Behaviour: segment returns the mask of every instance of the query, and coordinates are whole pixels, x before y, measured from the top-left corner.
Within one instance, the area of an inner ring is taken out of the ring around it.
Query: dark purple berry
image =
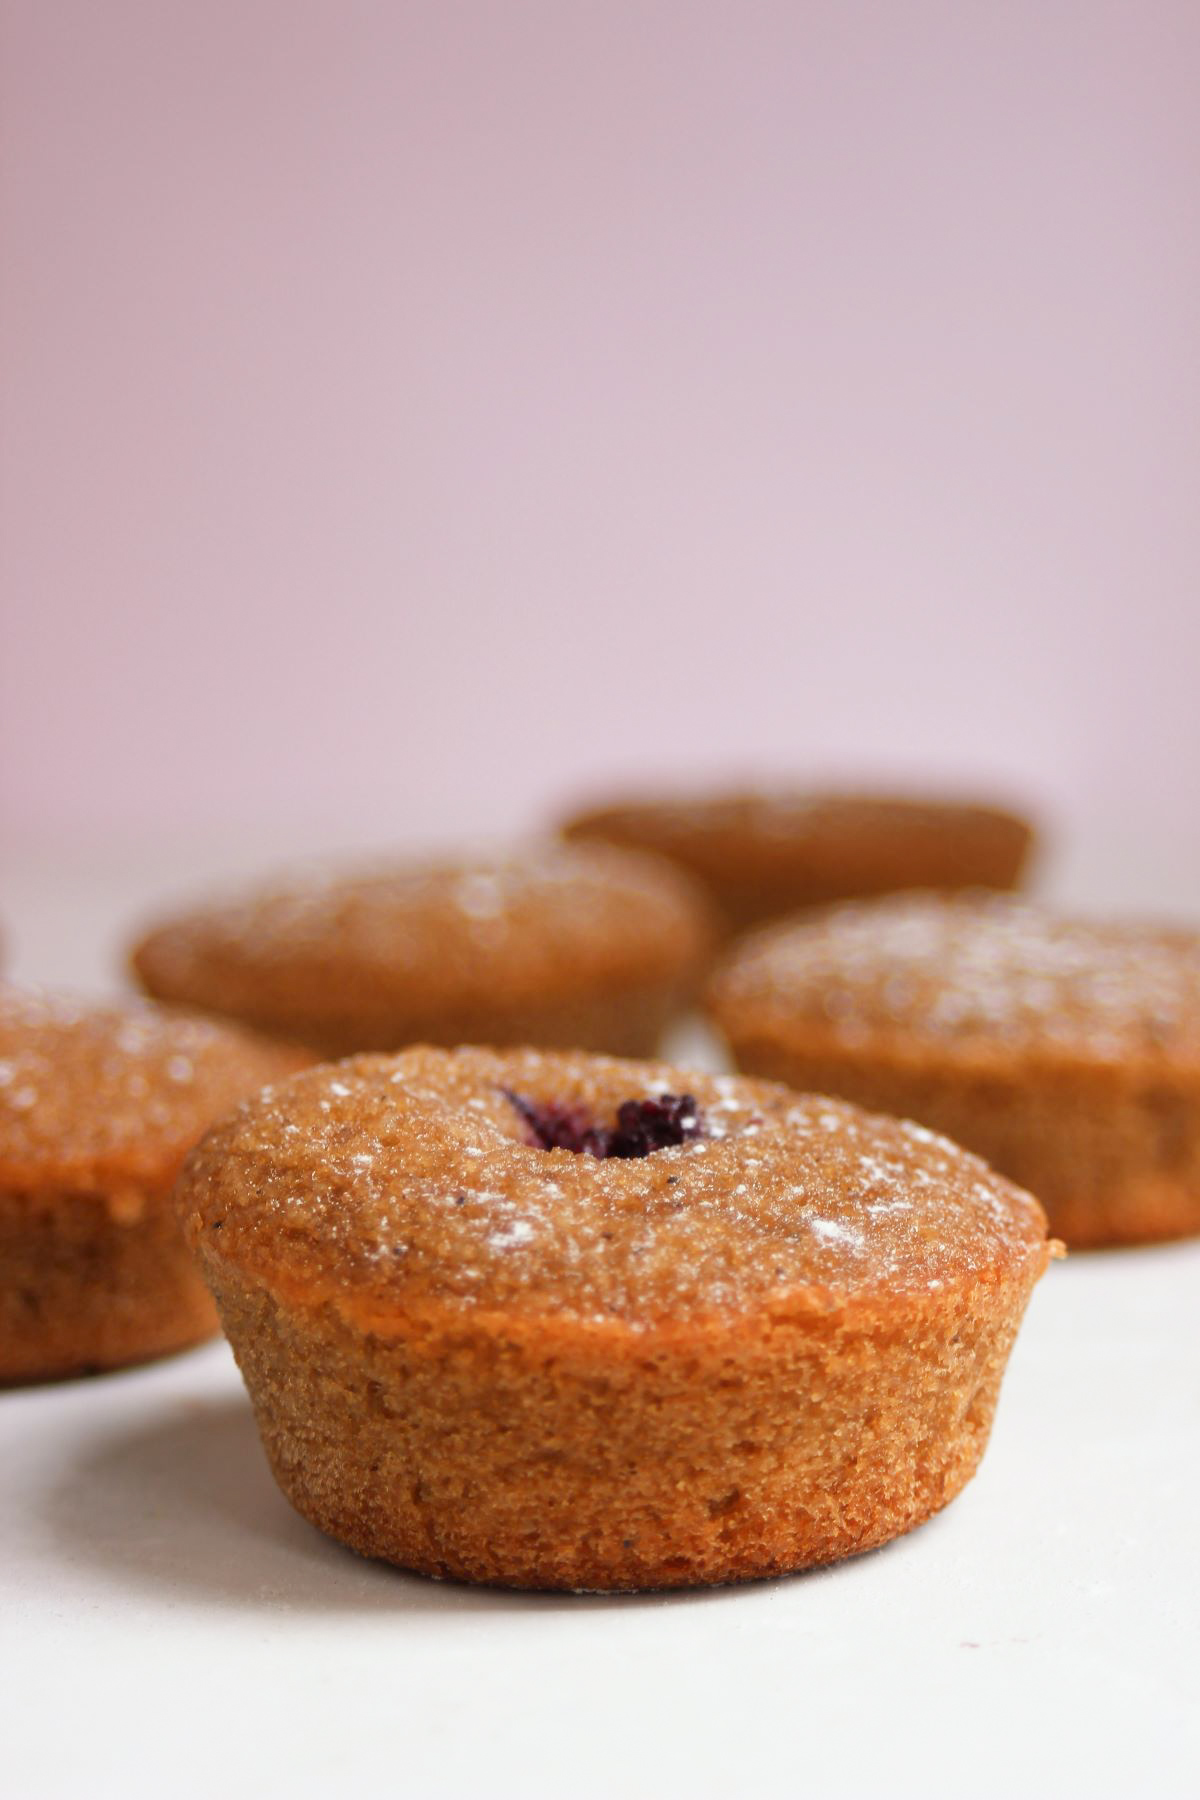
[[[627,1100],[618,1107],[615,1126],[602,1126],[581,1108],[533,1100],[505,1089],[507,1097],[526,1123],[532,1142],[542,1149],[563,1149],[596,1157],[639,1158],[705,1135],[703,1119],[694,1096],[665,1094],[656,1099]]]
[[[624,1101],[618,1108],[616,1129],[610,1135],[606,1155],[629,1158],[646,1156],[659,1149],[675,1146],[703,1135],[703,1128],[697,1103],[692,1095],[677,1096],[666,1094],[657,1099]]]

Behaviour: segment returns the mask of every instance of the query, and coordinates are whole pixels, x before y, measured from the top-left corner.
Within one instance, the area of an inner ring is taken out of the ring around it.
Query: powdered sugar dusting
[[[735,1042],[741,1033],[787,1036],[789,1020],[814,1020],[848,1046],[866,1042],[881,1030],[911,1034],[949,1046],[980,1043],[1047,1047],[1101,1061],[1121,1058],[1133,1051],[1160,1054],[1200,1048],[1200,933],[1061,918],[1002,895],[953,900],[921,895],[843,906],[822,917],[761,933],[745,945],[714,984],[714,1009]]]
[[[689,978],[710,950],[710,924],[702,902],[684,876],[665,863],[609,846],[547,843],[508,855],[467,862],[399,863],[296,872],[259,891],[211,903],[157,925],[134,951],[134,965],[143,985],[157,996],[257,1022],[330,1053],[416,1041],[512,1040],[505,1021],[554,1002]]]
[[[110,1161],[131,1158],[157,1171],[159,1159],[176,1158],[209,1124],[273,1074],[296,1066],[297,1058],[224,1027],[138,1002],[101,1006],[45,990],[0,986],[0,1171],[29,1183],[43,1177],[62,1185],[99,1178]]]
[[[803,1097],[764,1083],[567,1053],[418,1050],[395,1057],[362,1057],[300,1076],[240,1113],[201,1147],[185,1172],[183,1191],[195,1209],[194,1227],[212,1254],[243,1260],[264,1276],[400,1309],[423,1300],[641,1322],[744,1308],[803,1288],[837,1296],[931,1291],[931,1284],[958,1286],[1043,1254],[1044,1224],[1036,1203],[944,1140],[823,1097]],[[705,1119],[723,1130],[628,1161],[536,1147],[511,1093],[611,1119],[622,1101],[683,1091],[694,1094]]]

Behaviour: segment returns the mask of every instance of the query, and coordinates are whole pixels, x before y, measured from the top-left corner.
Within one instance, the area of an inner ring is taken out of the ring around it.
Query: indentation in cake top
[[[840,906],[819,918],[772,928],[749,940],[714,983],[714,1004],[740,1030],[761,1023],[786,1033],[788,1019],[822,1018],[848,1043],[883,1030],[907,1030],[945,1040],[972,1038],[1077,1047],[1096,1057],[1180,1046],[1200,1049],[1200,934],[1178,929],[1063,918],[1001,895],[953,900],[922,894]]]
[[[396,1056],[362,1057],[292,1079],[221,1125],[189,1160],[180,1192],[204,1249],[300,1296],[403,1311],[427,1301],[638,1322],[757,1305],[770,1293],[809,1287],[838,1293],[932,1291],[946,1284],[997,1278],[1044,1250],[1045,1222],[1035,1202],[954,1146],[919,1126],[873,1117],[843,1103],[749,1080],[569,1054],[415,1049]],[[704,1131],[637,1156],[599,1156],[574,1142],[547,1148],[529,1138],[535,1117],[567,1137],[566,1117],[585,1133],[632,1103],[643,1122],[654,1108],[683,1128],[685,1095]]]
[[[525,1096],[506,1090],[506,1095],[528,1127],[530,1141],[545,1150],[564,1149],[597,1157],[639,1158],[707,1134],[696,1100],[692,1095],[663,1094],[653,1098],[624,1100],[617,1105],[615,1125],[605,1125],[584,1108],[552,1102],[535,1102]]]

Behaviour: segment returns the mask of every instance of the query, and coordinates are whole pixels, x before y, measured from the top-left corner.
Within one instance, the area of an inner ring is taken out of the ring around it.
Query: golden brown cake
[[[301,879],[237,901],[202,908],[153,929],[132,952],[135,975],[149,992],[310,1044],[326,1055],[399,1048],[411,1042],[508,1044],[526,1042],[637,1054],[653,1051],[670,1016],[692,995],[712,947],[712,925],[706,901],[692,883],[665,861],[604,846],[551,846],[507,859],[440,865],[406,865],[364,874]]]
[[[177,1197],[253,1400],[266,1450],[282,1490],[307,1519],[359,1551],[425,1573],[528,1588],[633,1589],[721,1582],[794,1570],[868,1549],[914,1527],[948,1502],[974,1472],[988,1436],[1001,1375],[1029,1295],[1052,1250],[1037,1202],[931,1132],[769,1084],[576,1054],[420,1049],[313,1069],[260,1098],[209,1134],[186,1164]]]
[[[571,840],[599,840],[663,853],[707,886],[730,930],[736,932],[802,908],[905,889],[1013,888],[1019,884],[1034,837],[1026,820],[996,807],[893,797],[783,790],[719,795],[691,800],[647,799],[582,812],[567,822],[563,832]]]
[[[1054,1231],[1074,1246],[1131,1243],[1200,1232],[1200,934],[1157,927],[1067,919],[1006,898],[912,896],[841,908],[821,917],[764,931],[734,951],[711,985],[711,1012],[743,1069],[924,1122],[974,1150],[1042,1200]]]
[[[187,1250],[168,1196],[185,1154],[222,1112],[270,1078],[298,1067],[296,1054],[206,1022],[170,1015],[146,1003],[102,1006],[0,985],[0,1383],[30,1382],[108,1368],[181,1349],[214,1334],[218,1321]]]

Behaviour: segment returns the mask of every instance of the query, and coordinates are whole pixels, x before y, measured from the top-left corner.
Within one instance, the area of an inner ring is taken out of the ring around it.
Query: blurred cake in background
[[[708,900],[686,874],[664,859],[607,846],[548,844],[506,857],[449,863],[406,863],[369,870],[302,877],[183,913],[152,928],[131,953],[133,970],[147,992],[301,1041],[328,1056],[400,1048],[412,1043],[566,1046],[624,1055],[650,1055],[673,1016],[694,997],[716,941]]]
[[[34,1382],[120,1366],[184,1348],[216,1333],[217,1316],[187,1249],[169,1197],[184,1156],[208,1128],[243,1099],[307,1060],[294,1050],[264,1042],[226,1026],[178,1015],[145,1002],[99,1005],[45,992],[0,984],[0,1383]]]
[[[1200,933],[1158,926],[1064,918],[1011,897],[907,895],[842,907],[755,933],[734,949],[711,983],[710,1010],[741,1069],[921,1122],[973,1150],[1039,1197],[1057,1234],[1076,1246],[1148,1241],[1200,1232]]]
[[[597,840],[665,855],[707,886],[730,932],[737,932],[803,908],[908,889],[959,890],[971,888],[1012,889],[1020,884],[1033,846],[1033,828],[1023,817],[995,806],[951,801],[779,788],[687,798],[637,798],[575,813],[561,828],[569,841]]]

